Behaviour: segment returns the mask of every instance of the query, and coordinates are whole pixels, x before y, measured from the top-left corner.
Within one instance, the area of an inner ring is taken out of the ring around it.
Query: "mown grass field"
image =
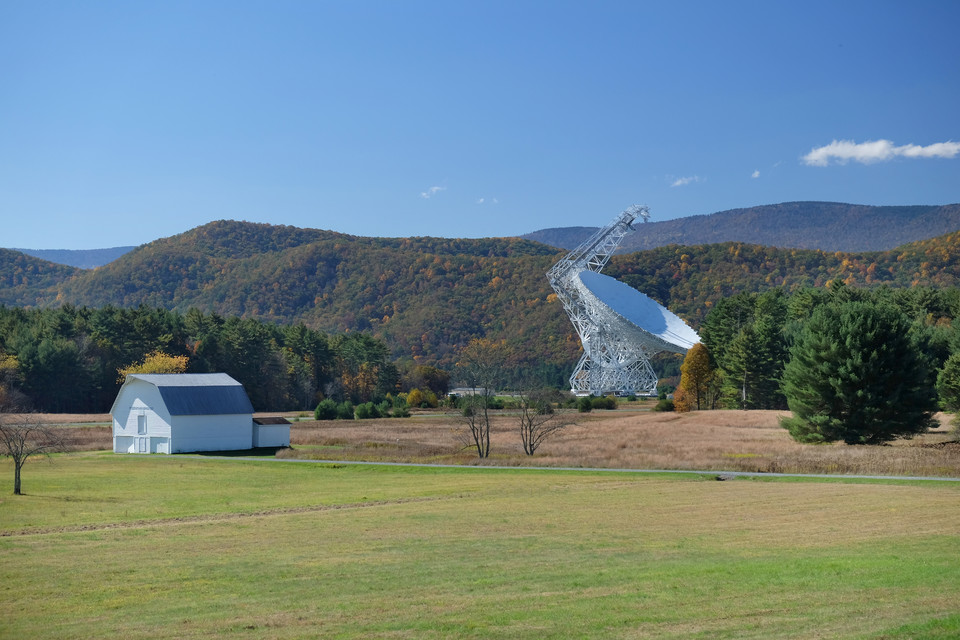
[[[317,464],[308,462],[162,456],[142,457],[83,452],[27,464],[23,497],[0,492],[0,638],[316,638],[865,638],[869,639],[956,638],[960,630],[960,482],[714,480],[712,475],[667,475],[537,469],[461,469]],[[0,462],[0,482],[10,482],[11,466]]]

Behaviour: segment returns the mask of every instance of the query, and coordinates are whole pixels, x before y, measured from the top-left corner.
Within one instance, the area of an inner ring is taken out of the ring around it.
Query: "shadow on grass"
[[[260,447],[251,449],[223,451],[205,451],[191,452],[177,455],[188,455],[218,457],[276,457],[277,452],[290,448],[288,447]]]

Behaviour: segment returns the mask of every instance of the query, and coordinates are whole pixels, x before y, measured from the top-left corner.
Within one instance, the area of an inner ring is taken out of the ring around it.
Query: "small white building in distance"
[[[253,407],[242,385],[226,373],[208,374],[128,374],[111,409],[115,453],[174,453],[243,450],[261,447],[275,447],[290,446],[289,422],[271,419],[254,421]]]

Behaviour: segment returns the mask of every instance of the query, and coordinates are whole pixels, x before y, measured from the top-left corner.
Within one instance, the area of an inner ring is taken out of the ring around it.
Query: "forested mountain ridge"
[[[627,253],[675,244],[682,245],[714,244],[733,241],[777,247],[856,252],[890,250],[911,242],[933,238],[960,229],[960,204],[937,206],[873,206],[823,202],[788,202],[679,218],[636,225],[637,231],[624,239],[618,253]],[[596,227],[569,227],[540,230],[520,237],[571,250],[595,231]]]
[[[549,292],[544,274],[558,256],[553,248],[513,237],[472,240],[421,237],[391,239],[358,237],[332,232],[238,222],[220,221],[146,245],[97,270],[78,272],[24,303],[44,306],[61,302],[98,307],[109,304],[128,308],[142,304],[183,311],[194,308],[282,323],[301,322],[325,332],[367,331],[385,339],[398,356],[451,367],[456,349],[493,328],[545,346],[555,364],[574,357],[579,346],[562,316],[545,304]],[[554,337],[543,339],[543,332],[552,330]]]
[[[188,308],[285,324],[298,322],[327,333],[364,331],[384,339],[395,358],[452,368],[458,348],[477,336],[508,341],[532,366],[568,373],[579,352],[579,342],[544,274],[563,253],[541,244],[514,238],[459,240],[436,238],[365,238],[324,231],[239,222],[220,221],[140,247],[107,266],[88,271],[59,266],[10,251],[0,251],[0,303],[9,306],[151,306],[186,312]],[[781,286],[789,290],[821,285],[838,278],[853,286],[954,287],[960,283],[960,231],[930,240],[909,244],[892,251],[855,253],[773,248],[737,242],[688,246],[670,246],[613,257],[605,272],[638,288],[697,326],[711,306],[723,296]]]
[[[0,249],[0,304],[12,306],[33,306],[45,303],[56,286],[77,274],[79,269],[51,262],[28,255],[16,250]]]
[[[940,289],[960,286],[960,230],[934,239],[912,243],[891,251],[854,253],[774,248],[735,242],[693,246],[670,246],[613,257],[605,272],[650,295],[694,323],[699,323],[718,299],[744,292],[756,292],[779,286],[790,292],[806,287],[821,287],[836,279],[853,286],[906,288],[920,286]]]

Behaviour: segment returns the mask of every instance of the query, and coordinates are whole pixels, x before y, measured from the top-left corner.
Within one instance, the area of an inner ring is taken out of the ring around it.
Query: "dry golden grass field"
[[[623,403],[620,410],[565,415],[571,424],[553,438],[546,441],[532,458],[522,452],[516,414],[502,410],[493,420],[491,457],[481,463],[464,439],[465,431],[455,414],[438,411],[415,412],[410,418],[319,422],[287,414],[294,422],[291,431],[292,449],[277,452],[279,457],[361,461],[447,464],[644,469],[666,469],[833,474],[960,477],[960,443],[953,442],[949,415],[939,414],[940,428],[912,439],[900,440],[884,446],[810,445],[795,443],[777,421],[784,411],[704,411],[681,414],[650,412],[648,403]],[[110,449],[109,415],[45,415],[50,422],[73,425],[73,450]]]

